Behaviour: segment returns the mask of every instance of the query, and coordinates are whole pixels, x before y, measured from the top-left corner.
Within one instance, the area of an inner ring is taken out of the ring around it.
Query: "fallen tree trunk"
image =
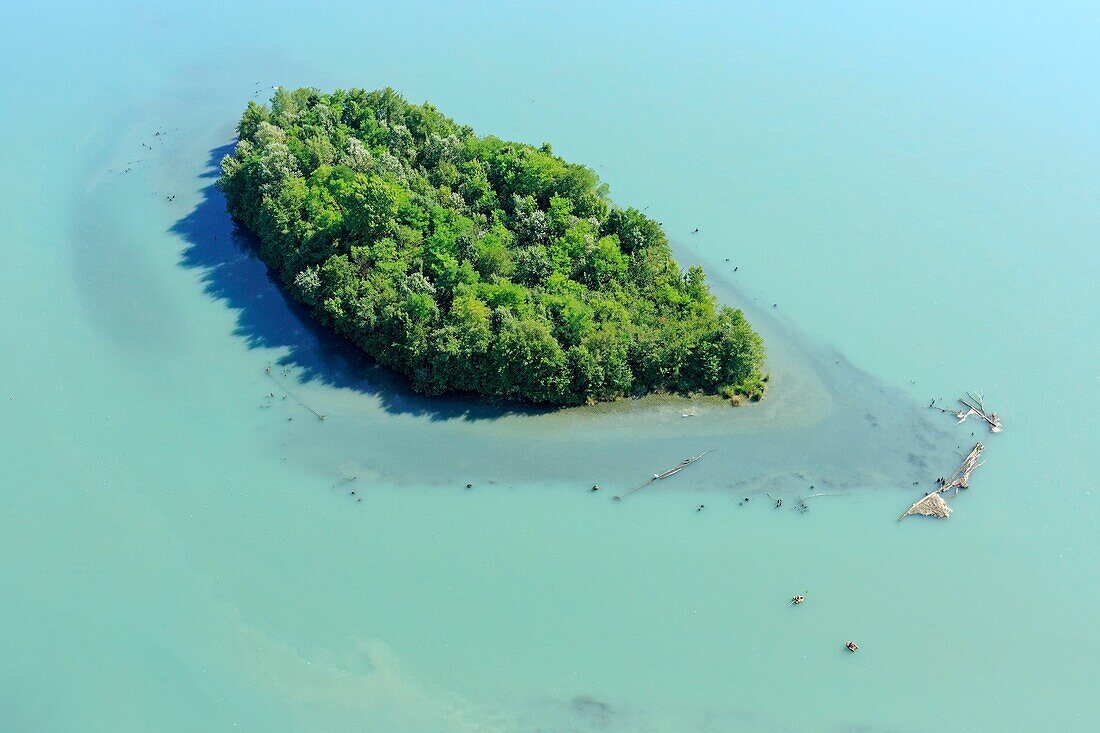
[[[899,522],[906,517],[915,514],[940,518],[948,518],[952,511],[941,494],[954,488],[956,496],[960,489],[965,489],[969,487],[969,479],[972,472],[983,463],[979,459],[984,449],[984,444],[978,442],[951,476],[947,479],[939,479],[940,487],[937,491],[929,493],[909,507],[898,519]]]
[[[943,493],[953,488],[956,495],[959,489],[964,489],[969,488],[969,478],[971,474],[976,468],[980,466],[979,459],[984,448],[984,445],[978,441],[959,467],[948,479],[944,481],[939,491]]]
[[[678,473],[688,466],[700,460],[711,451],[708,449],[697,455],[684,460],[678,465],[659,473],[655,474],[648,480],[623,494],[614,496],[613,500],[618,501],[642,489],[654,482],[668,478]]]

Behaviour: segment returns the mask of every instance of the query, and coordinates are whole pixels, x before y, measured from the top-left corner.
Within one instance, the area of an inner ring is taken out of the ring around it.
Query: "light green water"
[[[555,6],[482,8],[259,5],[117,3],[93,10],[63,5],[15,10],[0,32],[5,267],[0,268],[0,433],[0,729],[18,731],[222,730],[391,731],[939,731],[1088,729],[1100,711],[1093,689],[1100,662],[1096,473],[1098,180],[1096,11],[1067,4],[1037,12],[927,7],[918,14],[877,4],[839,12],[794,6]],[[544,414],[418,397],[312,328],[283,298],[227,221],[210,176],[255,85],[392,86],[486,132],[539,143],[598,169],[618,201],[647,207],[668,229],[682,264],[703,263],[723,300],[744,307],[769,341],[774,388],[765,404],[734,410],[713,402],[654,401]],[[988,457],[949,521],[893,520],[980,438]],[[979,388],[1006,420],[1000,436],[922,408]],[[616,503],[610,497],[706,448],[714,452],[678,476]],[[329,416],[319,423],[295,398]]]

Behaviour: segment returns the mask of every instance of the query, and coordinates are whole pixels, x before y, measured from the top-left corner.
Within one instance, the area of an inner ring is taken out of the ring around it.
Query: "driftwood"
[[[804,497],[800,497],[797,504],[794,505],[793,510],[802,513],[808,512],[809,508],[806,502],[811,499],[825,497],[835,497],[848,495],[848,492],[832,493],[820,492]]]
[[[975,394],[967,393],[968,401],[960,398],[959,402],[964,405],[969,409],[967,416],[972,414],[980,418],[989,424],[991,432],[996,433],[1002,432],[1003,428],[999,416],[994,412],[988,412],[984,405],[984,396],[979,393]]]
[[[982,443],[978,442],[953,474],[943,481],[940,489],[940,493],[944,493],[954,488],[956,495],[960,489],[969,488],[969,478],[971,473],[978,467],[985,462],[979,463],[979,459],[984,448]]]
[[[985,446],[979,441],[956,470],[946,479],[939,479],[940,487],[937,491],[929,493],[909,507],[898,519],[899,522],[906,517],[915,514],[947,519],[952,511],[941,494],[954,489],[952,496],[957,495],[960,489],[969,488],[969,479],[972,472],[985,462],[978,462]]]
[[[964,410],[955,410],[936,405],[934,400],[927,406],[945,413],[952,414],[960,424],[970,417],[974,416],[986,422],[990,427],[991,432],[998,433],[1003,432],[1003,426],[997,413],[988,411],[984,405],[984,396],[979,393],[966,392],[967,399],[961,398],[957,401],[968,409]]]
[[[906,517],[915,514],[926,516],[932,516],[945,519],[949,517],[952,510],[938,492],[932,492],[910,506],[898,519],[899,522]]]
[[[711,451],[707,450],[698,455],[685,459],[678,465],[659,473],[655,473],[650,479],[637,486],[621,495],[614,496],[614,500],[619,500],[642,489],[654,482],[668,478],[678,473],[688,466],[700,460]]]

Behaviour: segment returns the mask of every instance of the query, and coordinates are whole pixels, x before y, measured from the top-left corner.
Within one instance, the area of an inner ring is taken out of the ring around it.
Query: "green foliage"
[[[759,399],[765,387],[763,344],[739,311],[717,305],[698,266],[682,272],[659,225],[634,208],[620,209],[609,203],[606,188],[589,168],[562,160],[547,144],[538,147],[475,135],[428,104],[412,105],[391,89],[369,92],[356,89],[325,94],[313,89],[278,89],[269,107],[249,102],[238,127],[240,138],[234,154],[223,159],[220,183],[231,215],[260,238],[260,254],[319,320],[337,330],[379,361],[407,375],[416,389],[431,395],[460,390],[554,405],[577,404],[658,390],[715,393],[738,399]]]

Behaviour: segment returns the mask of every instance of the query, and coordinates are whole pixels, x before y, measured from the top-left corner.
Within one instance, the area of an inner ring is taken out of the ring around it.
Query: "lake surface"
[[[759,731],[1085,730],[1100,713],[1094,682],[1100,666],[1097,452],[1100,135],[1096,130],[1100,17],[1089,4],[1057,4],[1032,13],[985,5],[816,9],[770,2],[753,8],[549,4],[531,8],[380,4],[200,3],[167,7],[123,2],[10,9],[0,36],[0,131],[5,142],[0,322],[3,369],[0,422],[0,729],[16,731]],[[702,263],[722,300],[743,308],[768,341],[773,389],[765,403],[733,409],[715,400],[649,400],[549,413],[450,399],[426,400],[310,324],[273,283],[232,225],[212,184],[245,101],[266,98],[274,85],[393,87],[487,133],[541,144],[598,170],[619,202],[639,206],[665,224],[682,265]],[[987,457],[949,520],[895,519],[979,440]],[[925,408],[978,388],[1006,422],[1003,435]],[[612,498],[701,450],[713,451],[680,474],[615,502]]]

